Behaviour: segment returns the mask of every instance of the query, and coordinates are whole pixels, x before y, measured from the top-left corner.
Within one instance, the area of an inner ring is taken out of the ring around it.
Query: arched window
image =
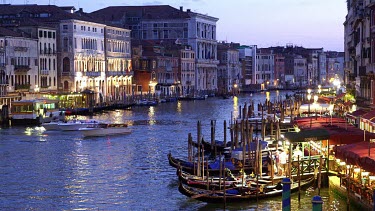
[[[68,81],[64,81],[64,86],[63,87],[64,91],[68,91],[69,89],[69,82]]]
[[[63,72],[70,72],[70,61],[68,57],[65,57],[63,60]]]

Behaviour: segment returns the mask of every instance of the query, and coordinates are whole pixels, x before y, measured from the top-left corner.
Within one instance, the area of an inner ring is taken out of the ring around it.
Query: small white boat
[[[78,129],[83,133],[83,136],[88,137],[104,136],[113,135],[126,134],[130,134],[132,129],[128,128],[127,124],[111,124],[99,123],[101,124],[91,125],[87,127]]]
[[[59,123],[58,126],[59,130],[66,131],[77,131],[81,128],[85,128],[91,125],[95,125],[100,123],[99,122],[95,120],[83,121],[85,120],[73,120],[63,123]]]
[[[55,122],[44,123],[43,122],[41,126],[45,128],[45,130],[49,131],[56,130],[60,130],[59,125],[57,124],[62,123],[64,122],[58,121]]]

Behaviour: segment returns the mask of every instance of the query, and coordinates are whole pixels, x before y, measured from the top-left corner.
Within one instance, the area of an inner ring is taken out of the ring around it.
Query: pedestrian
[[[282,173],[281,174],[282,176],[286,176],[287,174],[287,168],[286,170],[287,164],[287,156],[288,158],[287,152],[286,150],[282,150],[282,151],[279,156],[281,169]]]

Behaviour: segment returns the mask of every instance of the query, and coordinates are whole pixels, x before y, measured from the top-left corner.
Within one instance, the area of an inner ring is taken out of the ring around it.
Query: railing
[[[74,73],[72,72],[62,72],[62,76],[74,76]]]
[[[301,175],[309,173],[314,173],[319,167],[321,165],[321,170],[322,172],[327,171],[328,171],[327,166],[327,158],[322,158],[322,166],[320,162],[320,156],[313,156],[309,157],[305,156],[306,157],[301,158],[300,163],[301,171]],[[298,161],[294,160],[292,162],[291,173],[296,175],[298,172]]]
[[[83,72],[84,77],[85,76],[92,77],[97,77],[101,76],[101,72],[96,72],[90,71],[88,72]]]
[[[41,75],[49,75],[49,71],[47,70],[41,70],[40,74],[41,72]]]
[[[28,91],[30,88],[30,84],[16,84],[15,86],[15,90],[27,89]]]
[[[22,72],[26,72],[30,70],[30,67],[27,65],[15,65],[14,68],[15,71]]]
[[[45,50],[40,50],[40,54],[43,55],[56,55],[56,51],[49,50],[43,51]]]
[[[18,46],[14,47],[14,51],[18,51],[27,52],[28,48],[27,47],[23,47]]]

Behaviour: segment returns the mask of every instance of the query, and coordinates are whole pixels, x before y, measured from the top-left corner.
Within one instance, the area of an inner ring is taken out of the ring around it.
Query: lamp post
[[[314,99],[315,113],[315,119],[317,119],[317,115],[316,111],[318,103],[319,102],[317,102],[319,97],[317,96],[319,95],[314,95]]]
[[[332,119],[333,109],[334,105],[332,104],[330,104],[329,107],[330,114],[331,118],[330,125],[332,125]]]
[[[321,92],[321,85],[318,85],[318,93],[320,96]]]
[[[307,95],[308,103],[308,116],[310,119],[310,107],[311,93],[310,95],[311,90],[309,88],[308,93],[310,94]],[[310,129],[311,127],[312,122],[311,124],[311,118],[310,121]]]

